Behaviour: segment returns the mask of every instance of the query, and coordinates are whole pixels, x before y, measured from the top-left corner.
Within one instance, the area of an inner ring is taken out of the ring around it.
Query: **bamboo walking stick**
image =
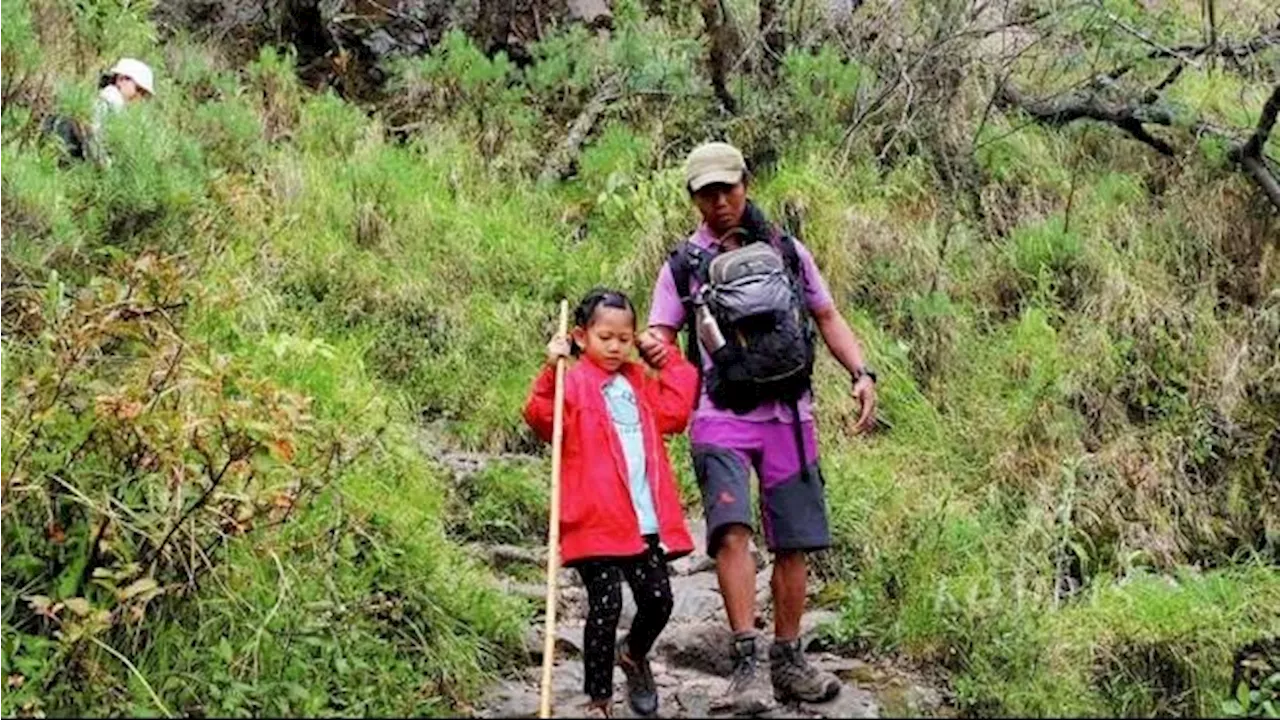
[[[552,475],[547,555],[547,587],[541,691],[540,718],[551,718],[552,673],[556,636],[556,618],[559,568],[560,564],[559,541],[561,454],[563,438],[563,419],[565,358],[557,360],[554,405],[552,451]],[[562,300],[560,308],[559,332],[562,337],[568,332],[568,300]]]

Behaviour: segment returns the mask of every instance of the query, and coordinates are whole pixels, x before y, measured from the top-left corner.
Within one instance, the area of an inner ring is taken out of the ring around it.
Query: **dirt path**
[[[711,701],[724,691],[731,668],[729,658],[730,634],[726,626],[713,561],[699,552],[671,564],[674,607],[670,622],[650,656],[661,699],[660,718],[709,717]],[[842,717],[873,718],[884,715],[951,715],[944,702],[944,693],[917,676],[887,663],[877,663],[821,651],[820,628],[837,617],[832,611],[812,610],[805,616],[801,631],[812,663],[837,675],[844,683],[839,696],[828,703],[781,706],[761,717],[786,718]],[[586,598],[575,572],[562,573],[553,705],[557,717],[581,717],[587,698],[582,692],[583,670],[581,654]],[[528,665],[490,688],[475,711],[478,717],[530,717],[537,714],[544,631],[540,625],[531,628],[525,643],[529,653]],[[771,569],[758,554],[757,601],[762,622],[768,620],[770,611],[768,586]],[[615,670],[615,717],[630,717],[621,671]],[[507,580],[508,590],[542,598],[543,585]],[[636,610],[628,590],[624,589],[624,607],[619,633],[625,633]],[[540,558],[540,552],[505,548],[490,553],[496,558],[524,555],[526,559]],[[705,535],[701,521],[690,521],[691,531],[699,541]]]

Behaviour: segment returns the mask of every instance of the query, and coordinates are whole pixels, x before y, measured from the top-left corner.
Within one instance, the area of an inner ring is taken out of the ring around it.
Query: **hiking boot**
[[[659,702],[656,687],[648,659],[644,656],[637,661],[631,657],[627,635],[618,642],[616,654],[617,664],[623,671],[626,678],[629,705],[638,716],[651,716],[657,712]]]
[[[711,709],[717,711],[729,711],[736,715],[756,715],[772,709],[775,705],[764,671],[760,666],[763,656],[756,633],[735,634],[731,652],[733,663],[733,670],[728,688],[724,694],[713,702]]]
[[[802,649],[799,639],[788,641],[776,640],[770,650],[770,667],[775,697],[782,702],[793,700],[814,703],[826,702],[836,697],[840,690],[840,681],[832,674],[821,670],[809,664]]]

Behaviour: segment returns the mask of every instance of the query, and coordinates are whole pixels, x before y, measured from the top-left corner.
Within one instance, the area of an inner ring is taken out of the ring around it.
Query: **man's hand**
[[[650,367],[661,368],[666,364],[669,356],[669,348],[666,342],[650,328],[637,335],[637,347],[641,356]]]
[[[868,433],[875,421],[876,389],[875,381],[869,376],[864,374],[853,385],[853,394],[860,404],[860,414],[851,431],[855,434]]]
[[[571,355],[571,346],[567,337],[562,334],[558,334],[551,339],[546,348],[547,358],[547,364],[554,367],[561,358],[568,359]]]

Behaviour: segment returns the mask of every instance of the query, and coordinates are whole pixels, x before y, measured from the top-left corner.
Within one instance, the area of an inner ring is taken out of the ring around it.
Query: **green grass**
[[[471,450],[541,452],[518,415],[560,302],[602,282],[628,291],[643,309],[664,254],[694,223],[678,164],[688,147],[721,131],[749,149],[777,149],[777,165],[754,181],[752,196],[774,216],[788,203],[805,211],[804,238],[880,374],[880,412],[890,429],[861,439],[844,432],[857,413],[843,371],[824,353],[815,376],[834,548],[818,566],[842,619],[835,634],[852,648],[889,652],[944,670],[961,711],[975,715],[1209,714],[1221,710],[1236,649],[1276,632],[1280,501],[1273,488],[1280,256],[1267,246],[1278,227],[1247,181],[1211,155],[1172,172],[1140,145],[1102,126],[1023,127],[1024,118],[994,113],[976,137],[984,216],[954,218],[925,150],[877,147],[900,114],[877,116],[842,146],[852,96],[880,85],[875,56],[846,62],[831,48],[788,56],[779,86],[738,79],[746,114],[729,120],[708,109],[706,81],[682,68],[699,58],[698,32],[623,5],[615,37],[603,45],[576,31],[549,36],[524,71],[453,36],[433,55],[394,70],[403,99],[368,109],[299,84],[292,54],[266,49],[247,68],[231,68],[216,48],[173,37],[155,59],[166,92],[110,130],[111,166],[65,165],[28,130],[39,108],[86,109],[93,82],[78,69],[106,64],[122,39],[154,33],[144,10],[97,3],[77,14],[32,0],[5,5],[5,84],[41,69],[50,79],[4,107],[5,427],[24,422],[30,388],[49,388],[57,365],[52,320],[120,275],[119,264],[149,252],[177,258],[186,305],[173,318],[184,340],[241,373],[214,396],[234,406],[274,386],[306,396],[317,426],[345,442],[339,473],[282,525],[239,533],[220,546],[198,584],[174,571],[139,623],[118,622],[95,636],[132,660],[136,674],[94,643],[56,637],[23,598],[69,599],[64,562],[84,556],[97,517],[47,486],[52,473],[96,493],[117,466],[63,464],[71,448],[52,443],[25,459],[5,437],[5,481],[26,488],[5,503],[4,674],[24,679],[4,695],[4,713],[157,714],[147,683],[171,711],[227,715],[445,715],[466,710],[486,680],[512,662],[534,608],[495,590],[489,572],[460,548],[468,542],[540,542],[545,535],[547,462],[499,464],[458,484],[430,459],[421,424],[446,429],[442,442]],[[149,345],[142,336],[100,346],[48,423],[51,438],[84,438],[85,428],[67,419],[120,387],[144,393]],[[606,117],[566,183],[537,184],[539,164],[604,70],[621,72],[634,95]],[[1263,86],[1188,69],[1173,99],[1226,124],[1249,125]],[[171,497],[170,478],[144,473],[120,501],[141,517]],[[699,511],[685,438],[670,444],[687,510]],[[74,38],[32,34],[52,17],[75,26]],[[278,459],[254,459],[266,479],[286,477]],[[299,461],[324,457],[322,442],[298,442]],[[132,607],[93,586],[93,607]],[[386,128],[417,120],[423,128],[402,142]],[[981,108],[978,81],[966,82],[964,107]],[[65,519],[66,544],[53,541],[49,513]],[[128,465],[127,446],[99,455]],[[213,403],[190,422],[215,423]],[[958,127],[976,132],[978,118],[959,115]],[[1108,52],[1135,51],[1107,35]],[[120,543],[121,567],[138,548]]]

